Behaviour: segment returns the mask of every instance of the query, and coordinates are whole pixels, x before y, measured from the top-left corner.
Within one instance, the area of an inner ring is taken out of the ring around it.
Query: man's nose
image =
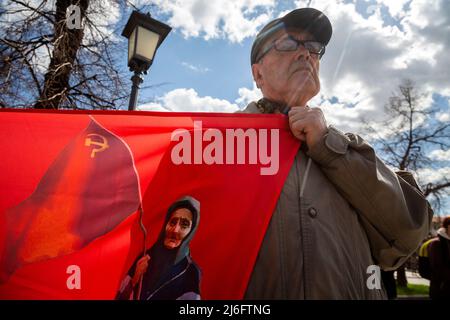
[[[311,59],[310,58],[310,53],[308,49],[307,50],[303,44],[299,44],[297,50],[295,52],[295,56],[296,60],[300,59],[302,57],[307,60]]]

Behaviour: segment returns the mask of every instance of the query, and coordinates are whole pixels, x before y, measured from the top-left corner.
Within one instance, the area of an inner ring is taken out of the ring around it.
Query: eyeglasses
[[[301,44],[306,50],[308,50],[310,54],[314,54],[319,56],[319,60],[325,52],[325,46],[320,42],[312,40],[296,40],[293,36],[289,35],[288,36],[280,39],[276,40],[269,46],[257,57],[256,61],[258,62],[274,47],[277,51],[284,52],[289,52],[296,51]]]

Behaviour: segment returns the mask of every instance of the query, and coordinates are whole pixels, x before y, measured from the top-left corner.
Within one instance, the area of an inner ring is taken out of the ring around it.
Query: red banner
[[[7,110],[0,112],[0,151],[2,155],[0,168],[0,299],[113,299],[120,296],[132,299],[168,298],[237,299],[242,298],[275,204],[299,146],[298,141],[292,137],[284,115],[215,114],[193,113],[39,111]],[[149,256],[144,275],[138,279],[136,270],[144,254]],[[127,274],[133,289],[131,295],[123,295]],[[171,255],[171,248],[176,248],[177,255]]]

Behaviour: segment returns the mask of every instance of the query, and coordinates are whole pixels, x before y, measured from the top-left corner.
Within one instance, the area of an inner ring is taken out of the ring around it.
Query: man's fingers
[[[296,113],[289,116],[289,123],[292,124],[297,121],[300,121],[308,118],[307,114],[303,113]]]
[[[296,112],[294,111],[293,113],[289,114],[289,122],[292,123],[293,123],[300,120],[304,120],[313,121],[313,120],[315,117],[316,116],[309,111],[305,111],[303,110],[301,111]]]
[[[325,119],[322,110],[318,108],[292,107],[288,114],[289,118],[289,124],[293,135],[298,139],[306,142],[310,148],[311,147],[314,146],[327,131],[327,127]]]
[[[321,126],[324,121],[322,112],[319,108],[316,108],[312,109],[307,110],[309,111],[304,110],[294,111],[293,112],[289,114],[289,122],[291,126],[298,121],[304,121],[306,127],[307,126],[311,126],[315,127],[317,126]]]
[[[306,141],[306,135],[302,133],[298,134],[296,134],[295,137],[301,141]]]
[[[310,110],[309,108],[301,107],[293,107],[289,109],[288,115],[290,118],[294,116],[304,115],[308,113]]]
[[[307,129],[308,121],[305,119],[300,119],[295,121],[290,121],[290,126],[291,130],[295,137],[305,142]]]
[[[323,115],[322,110],[319,108],[309,108],[299,107],[295,107],[290,109],[289,114],[288,112],[289,119],[296,120],[307,117],[322,117]]]

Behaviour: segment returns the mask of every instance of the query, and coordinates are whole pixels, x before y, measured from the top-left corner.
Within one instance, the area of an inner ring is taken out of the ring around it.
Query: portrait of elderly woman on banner
[[[192,259],[190,254],[189,245],[198,227],[200,218],[200,203],[192,197],[185,196],[172,204],[168,209],[162,229],[156,242],[144,255],[137,258],[121,283],[120,289],[116,296],[117,300],[200,300],[200,287],[201,273],[200,269]]]

